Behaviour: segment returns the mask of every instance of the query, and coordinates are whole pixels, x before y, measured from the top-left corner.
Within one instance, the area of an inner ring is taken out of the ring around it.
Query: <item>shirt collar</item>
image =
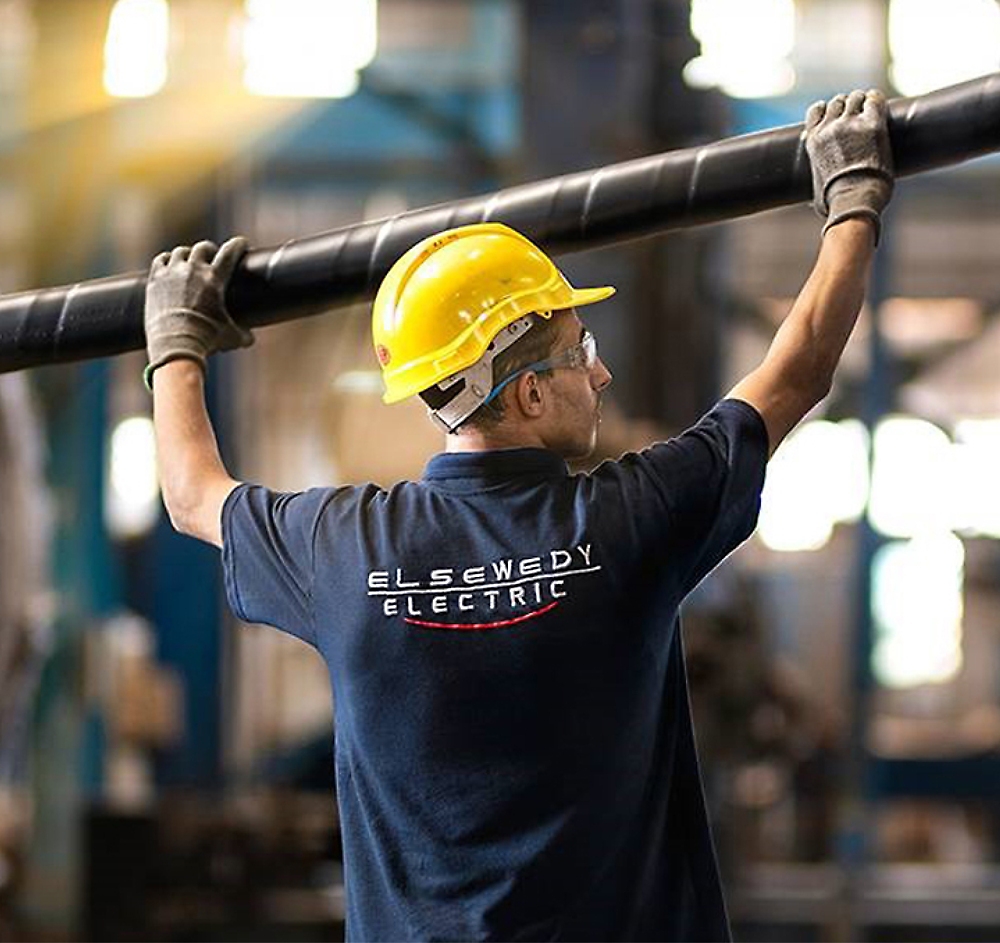
[[[547,477],[566,477],[569,473],[566,462],[554,452],[543,448],[530,447],[476,452],[462,452],[440,453],[430,459],[424,473],[424,480],[517,478],[524,476]]]

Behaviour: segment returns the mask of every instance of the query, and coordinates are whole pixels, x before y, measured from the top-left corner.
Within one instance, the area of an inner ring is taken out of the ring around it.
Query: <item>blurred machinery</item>
[[[344,907],[339,836],[335,818],[330,816],[330,794],[272,788],[260,794],[244,794],[238,801],[208,802],[203,798],[177,796],[157,802],[139,813],[94,807],[87,812],[83,830],[87,864],[83,903],[83,931],[85,939],[104,940],[171,939],[296,940],[343,940]]]
[[[48,576],[51,498],[43,483],[43,442],[37,414],[25,376],[14,376],[0,378],[0,521],[4,522],[0,530],[0,595],[0,934],[7,935],[9,906],[22,878],[24,849],[32,826],[32,801],[29,770],[30,728],[39,681],[51,648],[51,599]]]

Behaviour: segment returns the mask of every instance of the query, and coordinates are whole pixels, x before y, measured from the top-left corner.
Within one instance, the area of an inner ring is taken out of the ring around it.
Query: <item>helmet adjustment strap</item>
[[[493,362],[497,356],[522,337],[534,324],[533,314],[528,314],[507,325],[496,335],[483,355],[473,364],[436,385],[434,389],[439,396],[445,397],[458,386],[459,390],[443,407],[428,410],[433,421],[446,432],[451,433],[483,404],[493,390]]]

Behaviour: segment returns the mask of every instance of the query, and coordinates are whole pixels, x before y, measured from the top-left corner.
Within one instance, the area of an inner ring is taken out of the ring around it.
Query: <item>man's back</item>
[[[204,399],[206,358],[253,340],[226,311],[226,287],[248,246],[243,238],[178,247],[154,257],[147,281],[145,323],[163,499],[175,529],[223,548],[228,596],[236,612],[247,620],[269,622],[312,642],[328,660],[338,711],[338,768],[351,938],[527,937],[700,939],[727,935],[694,751],[675,608],[687,591],[753,528],[767,455],[825,395],[859,312],[894,175],[885,99],[880,92],[858,90],[809,107],[804,141],[812,170],[814,205],[827,220],[815,265],[760,364],[732,387],[730,399],[681,438],[570,481],[562,467],[543,470],[532,456],[584,457],[594,450],[604,392],[613,379],[576,310],[610,297],[613,287],[575,288],[541,248],[500,222],[469,224],[427,236],[396,260],[380,286],[372,311],[372,338],[389,404],[419,395],[459,456],[436,459],[426,480],[385,493],[368,486],[283,495],[239,484],[221,460]],[[581,572],[556,575],[557,563],[586,556]]]
[[[683,595],[753,528],[767,447],[759,417],[742,403],[727,403],[686,436],[582,476],[570,476],[558,456],[541,449],[439,455],[423,479],[384,492],[374,487],[325,489],[287,497],[249,486],[234,491],[224,513],[224,554],[230,598],[239,615],[291,630],[319,648],[329,667],[337,710],[337,780],[345,847],[350,936],[361,939],[719,938],[727,932],[695,759],[676,612]]]

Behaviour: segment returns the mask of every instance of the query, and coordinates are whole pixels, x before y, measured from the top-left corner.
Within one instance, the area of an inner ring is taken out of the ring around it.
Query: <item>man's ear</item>
[[[520,376],[514,383],[514,394],[520,412],[527,418],[536,418],[541,415],[544,407],[544,392],[541,385],[539,376],[532,370]]]

